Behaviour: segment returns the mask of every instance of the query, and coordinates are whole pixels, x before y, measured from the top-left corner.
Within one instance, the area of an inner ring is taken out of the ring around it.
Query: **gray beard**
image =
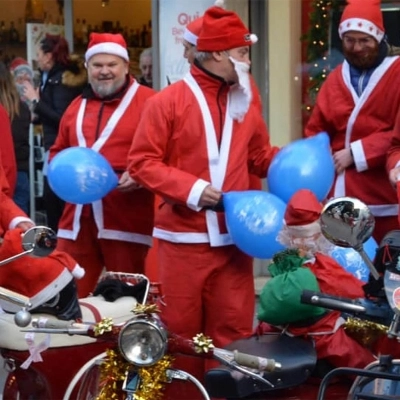
[[[91,86],[93,90],[98,96],[98,97],[103,98],[108,97],[114,94],[120,90],[124,83],[124,81],[120,84],[114,84],[110,86],[102,85],[101,83],[97,83],[95,84],[91,83]]]

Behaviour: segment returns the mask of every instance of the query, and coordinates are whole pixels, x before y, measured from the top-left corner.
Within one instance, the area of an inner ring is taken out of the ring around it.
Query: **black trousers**
[[[58,224],[62,214],[64,208],[65,202],[56,195],[49,186],[48,181],[46,177],[44,177],[43,199],[43,203],[44,207],[47,217],[47,226],[57,232],[58,228]]]

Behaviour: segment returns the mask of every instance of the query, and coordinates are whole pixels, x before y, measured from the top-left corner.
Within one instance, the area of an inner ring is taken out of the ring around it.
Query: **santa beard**
[[[323,236],[322,232],[318,232],[305,237],[301,237],[294,235],[288,227],[285,224],[282,229],[279,233],[277,237],[278,242],[285,246],[286,248],[291,249],[298,249],[303,257],[310,259],[314,258],[315,253],[321,253],[326,255],[330,255],[334,248],[334,245],[330,242]]]
[[[235,71],[238,77],[238,82],[231,86],[230,93],[230,104],[229,111],[230,115],[234,120],[238,120],[240,122],[243,120],[245,115],[249,109],[252,98],[252,93],[249,72],[250,68],[249,64],[244,62],[240,62],[229,56],[230,61],[233,63]]]
[[[377,43],[376,47],[371,48],[367,48],[363,50],[356,53],[353,51],[347,50],[345,49],[343,50],[345,58],[351,66],[353,66],[358,69],[363,70],[372,68],[377,62],[379,55],[379,46]]]

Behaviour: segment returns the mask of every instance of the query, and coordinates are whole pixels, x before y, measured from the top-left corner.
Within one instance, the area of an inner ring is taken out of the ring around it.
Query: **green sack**
[[[322,308],[301,303],[300,299],[303,290],[320,291],[319,286],[316,278],[312,271],[303,265],[305,259],[300,257],[297,250],[291,249],[280,253],[275,256],[272,264],[268,267],[272,277],[263,288],[260,296],[257,316],[259,320],[274,325],[283,325],[304,320],[322,315],[326,310]]]

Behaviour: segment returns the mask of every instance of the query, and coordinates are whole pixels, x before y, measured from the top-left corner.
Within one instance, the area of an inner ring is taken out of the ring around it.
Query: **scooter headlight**
[[[139,315],[128,322],[121,330],[119,336],[119,347],[122,354],[126,360],[139,367],[150,366],[158,362],[165,354],[167,346],[167,334],[161,322],[152,316],[146,315]]]

